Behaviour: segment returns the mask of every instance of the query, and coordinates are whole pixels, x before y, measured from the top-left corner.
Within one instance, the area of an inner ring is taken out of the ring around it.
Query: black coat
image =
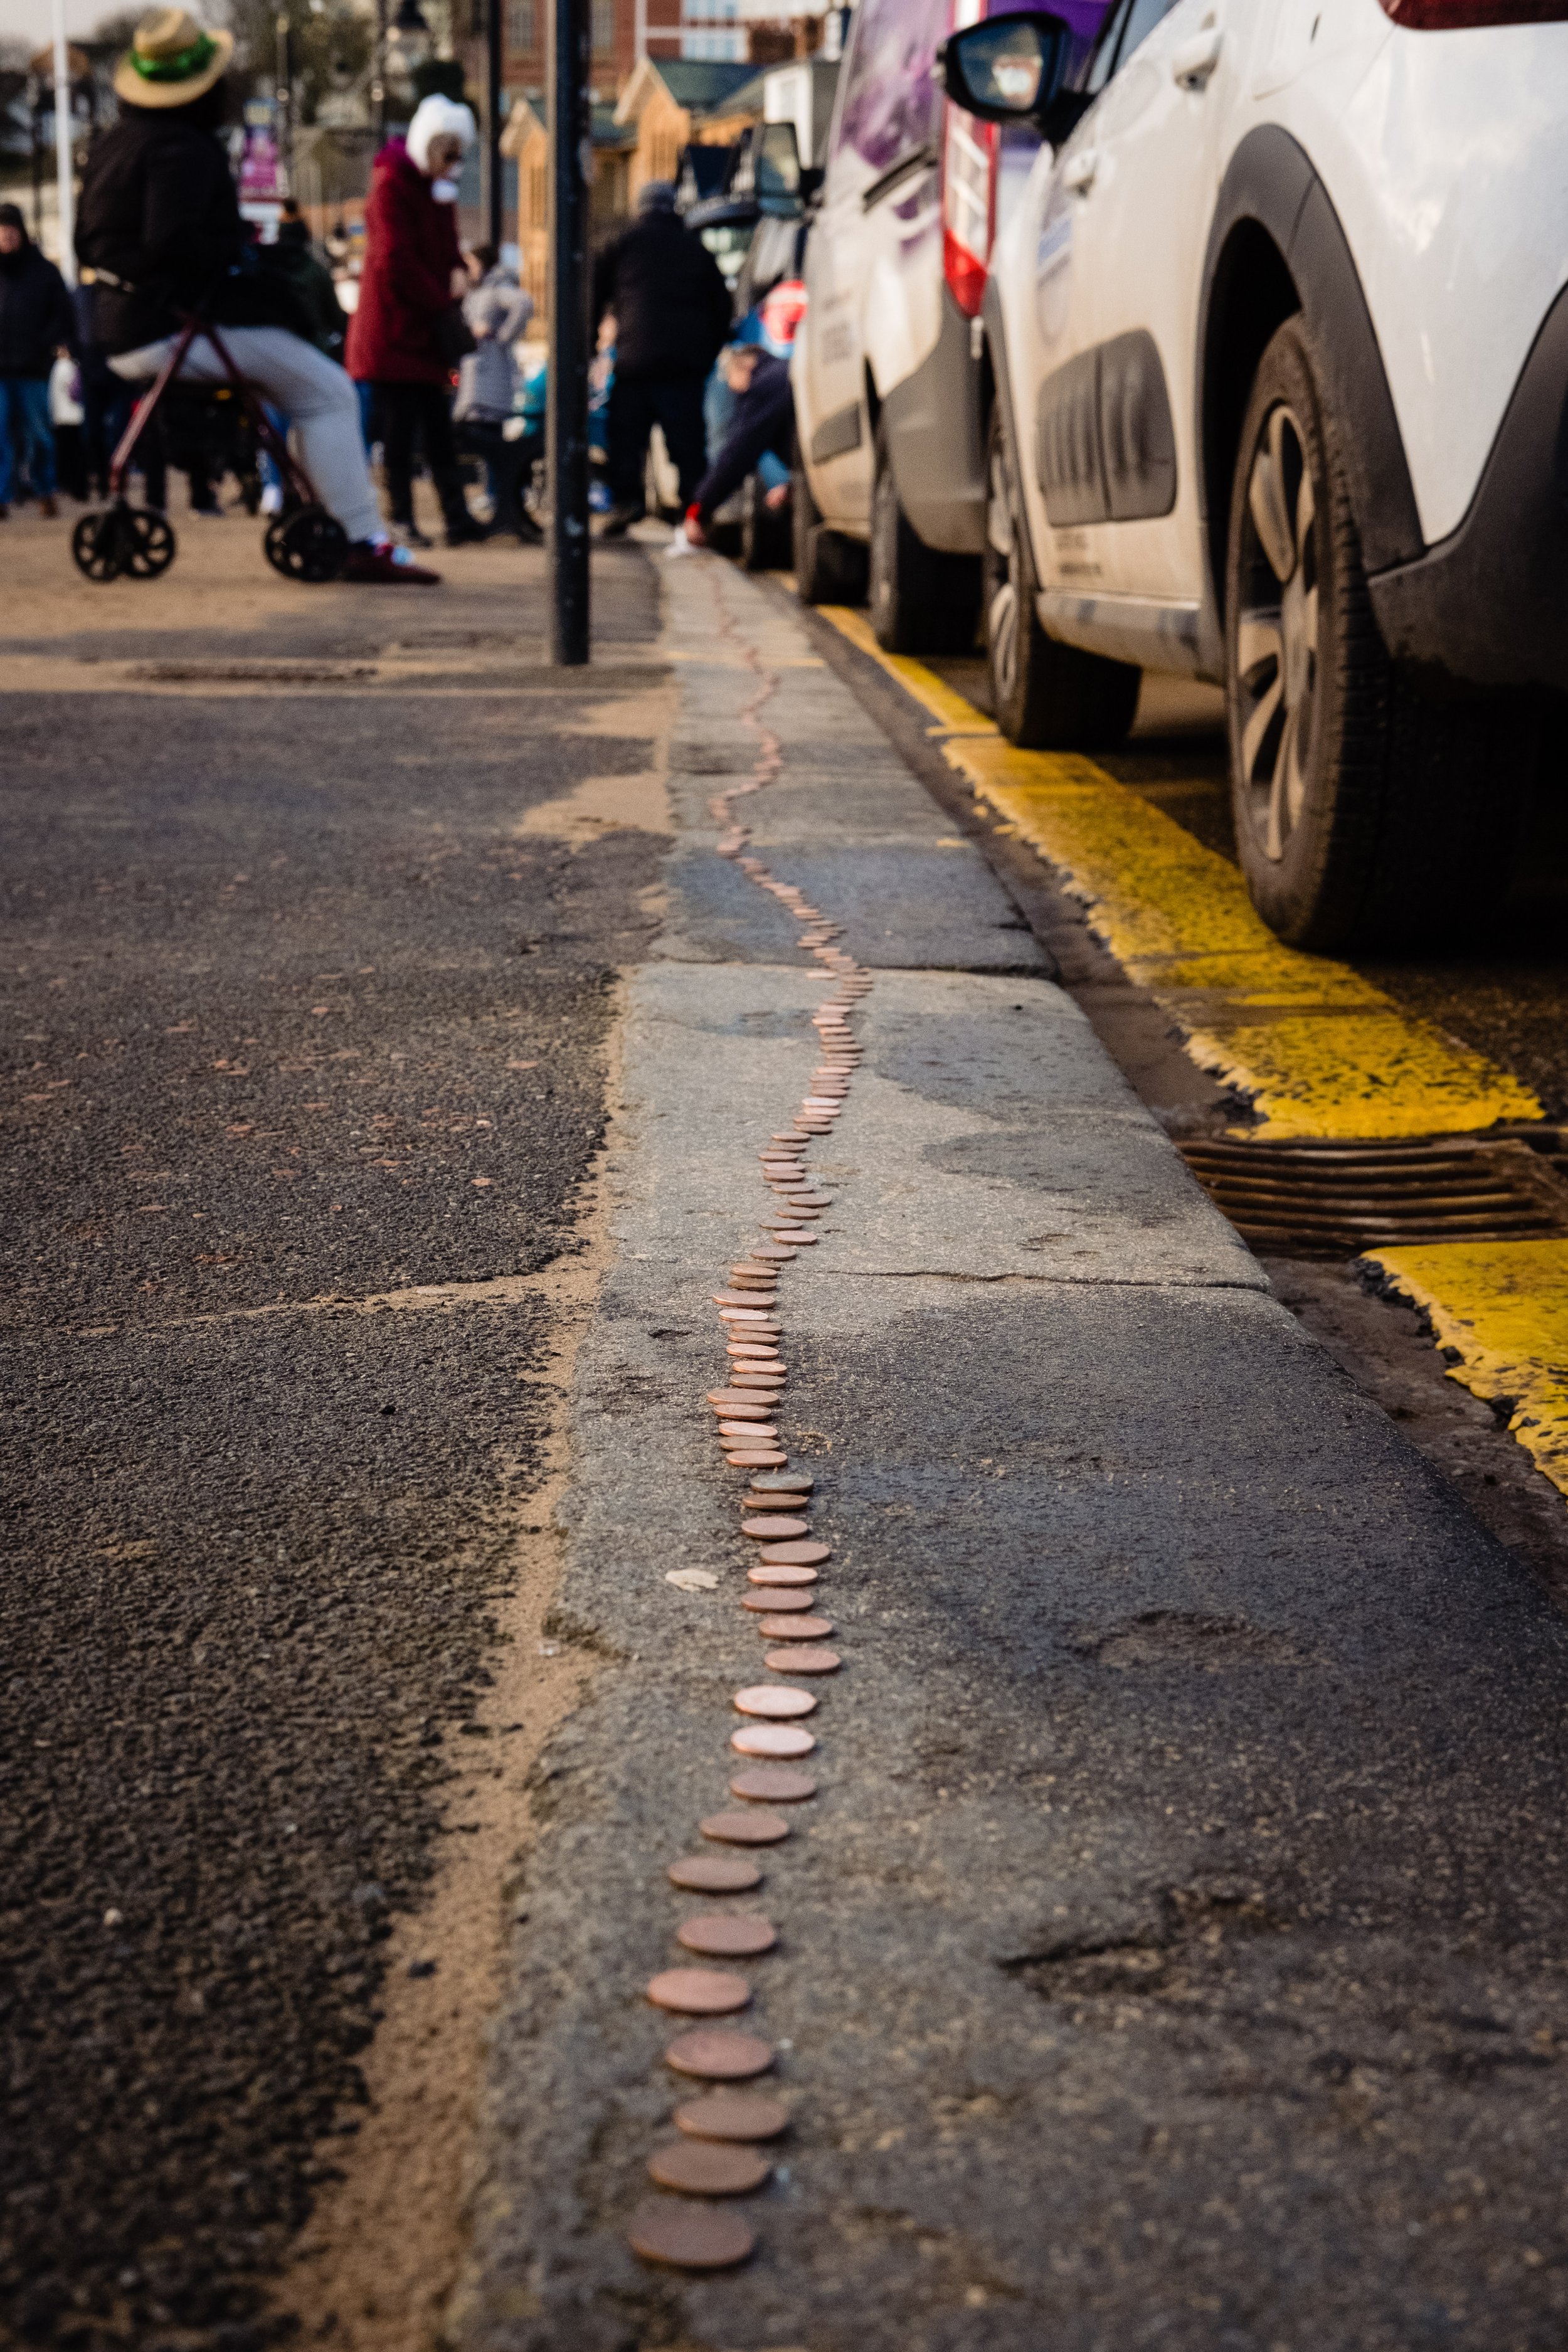
[[[729,433],[698,488],[694,501],[704,526],[753,470],[764,453],[771,450],[786,464],[791,461],[794,429],[793,394],[789,362],[765,351],[755,363],[749,386],[736,399]]]
[[[74,309],[59,271],[28,239],[15,257],[0,257],[0,378],[47,379],[58,347],[64,345],[75,352],[79,343]]]
[[[695,233],[689,233],[673,214],[656,213],[640,216],[619,233],[598,257],[594,272],[595,322],[612,310],[616,320],[616,371],[626,377],[705,376],[730,333],[731,299],[716,262]]]
[[[184,313],[198,309],[222,324],[281,324],[301,331],[296,304],[258,266],[248,226],[242,219],[225,151],[213,131],[187,119],[186,110],[127,109],[89,147],[79,205],[76,244],[79,263],[121,282],[100,281],[96,287],[96,338],[111,355],[132,350],[177,330]]]

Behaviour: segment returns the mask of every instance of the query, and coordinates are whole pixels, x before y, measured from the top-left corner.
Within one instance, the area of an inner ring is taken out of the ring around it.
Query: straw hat
[[[112,80],[117,96],[132,106],[145,109],[174,108],[192,102],[212,88],[228,66],[235,47],[234,37],[226,31],[207,32],[183,7],[166,6],[151,10],[138,24],[131,50],[118,62]]]

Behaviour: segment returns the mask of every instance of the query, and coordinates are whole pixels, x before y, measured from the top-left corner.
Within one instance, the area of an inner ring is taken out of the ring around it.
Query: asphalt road
[[[573,680],[542,667],[543,561],[505,550],[465,552],[442,593],[288,587],[267,575],[243,520],[196,529],[166,582],[95,591],[70,572],[59,529],[8,524],[5,673],[7,1107],[5,1310],[5,2084],[0,2324],[30,2342],[244,2347],[267,2339],[268,2281],[326,2173],[320,2136],[353,2129],[395,1921],[427,1893],[455,1754],[485,1689],[551,1414],[552,1306],[534,1279],[579,1250],[580,1187],[601,1139],[616,970],[642,950],[657,844],[647,832],[527,814],[645,772],[653,574],[634,551],[597,566],[600,669]],[[255,662],[330,668],[255,676]],[[616,687],[643,698],[605,719]]]

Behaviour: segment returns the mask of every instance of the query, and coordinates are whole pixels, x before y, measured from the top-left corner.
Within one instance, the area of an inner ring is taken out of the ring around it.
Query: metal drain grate
[[[1215,1202],[1256,1252],[1289,1256],[1341,1257],[1384,1246],[1420,1242],[1561,1237],[1568,1234],[1568,1162],[1547,1155],[1563,1151],[1563,1139],[1549,1131],[1530,1141],[1449,1139],[1403,1144],[1269,1143],[1224,1139],[1185,1140],[1177,1148]]]

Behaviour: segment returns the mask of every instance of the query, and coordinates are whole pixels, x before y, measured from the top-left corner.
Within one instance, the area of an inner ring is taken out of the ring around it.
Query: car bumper
[[[1468,513],[1458,529],[1415,561],[1377,573],[1369,583],[1376,617],[1390,652],[1426,674],[1435,688],[1568,688],[1568,289],[1549,311],[1517,383]]]

